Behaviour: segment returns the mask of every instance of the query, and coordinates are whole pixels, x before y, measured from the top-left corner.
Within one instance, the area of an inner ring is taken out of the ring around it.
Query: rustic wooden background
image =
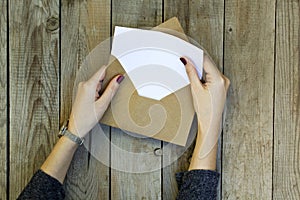
[[[221,174],[219,193],[219,199],[300,199],[300,91],[299,47],[300,41],[299,0],[109,0],[1,0],[0,5],[0,24],[1,28],[0,41],[0,188],[0,199],[15,199],[47,156],[56,142],[59,126],[70,114],[73,85],[79,66],[87,54],[101,41],[111,36],[114,25],[138,27],[145,26],[155,26],[174,16],[178,17],[186,33],[205,47],[212,56],[224,74],[230,78],[232,84],[229,92],[222,137],[220,141],[218,170]],[[175,199],[177,189],[173,173],[187,168],[190,151],[170,166],[154,172],[145,174],[132,174],[112,170],[92,158],[84,148],[79,148],[69,171],[65,184],[67,199]],[[150,152],[164,144],[159,141],[135,139],[114,128],[107,127],[107,133],[115,144],[125,146],[133,151],[142,148]],[[112,157],[111,161],[116,165],[123,165]],[[175,145],[165,151],[176,152]],[[161,163],[166,162],[162,155]]]

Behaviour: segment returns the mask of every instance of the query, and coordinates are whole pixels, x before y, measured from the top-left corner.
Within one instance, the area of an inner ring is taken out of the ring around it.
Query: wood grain
[[[152,139],[144,139],[129,135],[128,133],[116,128],[112,128],[111,135],[111,199],[161,199],[161,157],[154,154],[154,149],[160,148],[160,141]],[[152,169],[158,169],[154,171],[149,171]]]
[[[162,0],[139,0],[141,1],[128,0],[124,1],[120,0],[112,0],[112,23],[113,27],[112,28],[116,25],[132,27],[149,28],[156,26],[160,23],[162,22]]]
[[[62,0],[62,29],[61,48],[62,48],[61,65],[61,123],[68,118],[72,107],[73,88],[77,86],[78,82],[75,82],[76,76],[80,76],[78,71],[86,56],[102,41],[110,37],[110,0],[101,1],[97,0],[85,1],[76,1]],[[109,167],[102,164],[96,159],[82,146],[77,151],[72,162],[64,185],[66,189],[66,199],[109,199]],[[104,130],[109,138],[109,127],[105,127]],[[109,147],[106,155],[109,159]]]
[[[139,27],[152,27],[174,16],[178,17],[186,33],[202,45],[211,55],[221,70],[223,65],[225,74],[232,81],[228,97],[223,136],[223,151],[219,156],[218,168],[222,170],[222,188],[220,192],[222,199],[273,199],[298,199],[300,195],[300,148],[299,143],[300,117],[300,87],[299,44],[300,40],[299,11],[299,1],[289,0],[277,1],[275,18],[275,0],[258,1],[220,0],[205,1],[189,0],[142,0],[138,1],[130,0],[82,0],[78,1],[62,0],[60,6],[58,0],[28,1],[9,0],[0,2],[0,158],[0,199],[15,199],[48,155],[57,139],[58,125],[68,118],[71,110],[73,91],[80,66],[86,55],[100,42],[110,36],[110,30],[116,25]],[[193,144],[176,162],[160,171],[141,173],[130,173],[116,170],[125,166],[130,170],[139,168],[136,162],[130,163],[128,157],[118,160],[121,153],[112,149],[111,156],[112,167],[110,180],[109,168],[100,163],[83,147],[78,148],[64,184],[67,199],[174,199],[177,194],[177,186],[173,173],[187,169]],[[112,128],[111,143],[129,152],[144,153],[151,159],[139,160],[141,167],[167,164],[170,155],[175,156],[182,152],[176,146],[168,147],[163,143],[163,157],[153,155],[154,149],[161,147],[161,142],[150,139],[139,139],[118,129]],[[6,162],[10,158],[10,175],[8,184],[6,180],[7,175]],[[6,158],[7,140],[10,144],[9,158]],[[104,127],[106,134],[110,138],[110,127]],[[61,27],[59,27],[59,5],[61,9]],[[224,64],[222,60],[223,52],[223,33],[225,37],[224,45]],[[59,46],[59,28],[61,28],[61,46]],[[7,47],[7,31],[9,31],[9,47]],[[5,11],[9,5],[9,20]],[[6,57],[9,50],[9,67]],[[7,88],[11,93],[7,99]],[[7,128],[11,137],[7,138]],[[6,115],[10,104],[9,116]],[[61,60],[58,59],[61,48]],[[223,161],[220,167],[220,157]]]
[[[118,129],[113,128],[111,134],[111,164],[112,168],[111,175],[112,178],[111,183],[111,194],[112,199],[161,199],[161,170],[160,172],[161,156],[154,156],[154,149],[161,147],[161,142],[156,140],[138,138]],[[158,0],[125,1],[121,0],[112,0],[112,29],[116,25],[135,27],[152,27],[161,23],[162,13],[162,1]],[[132,161],[132,159],[117,159],[123,156],[114,146],[118,147],[128,154],[128,152],[140,154],[145,153],[145,159],[137,159]],[[136,169],[139,171],[147,168],[148,165],[151,168],[158,168],[158,170],[152,172],[138,173],[131,173],[127,172]],[[119,170],[123,168],[124,172]]]
[[[186,0],[182,1],[178,0],[164,0],[164,12],[166,20],[174,16],[178,17],[179,20],[186,34],[203,47],[212,57],[222,72],[223,48],[223,34],[224,0],[214,0],[209,2],[202,0],[198,1],[194,0]],[[189,161],[193,150],[193,144],[178,160],[171,165],[163,169],[163,199],[175,199],[177,192],[177,185],[174,174],[176,172],[187,170],[189,165]],[[179,147],[175,145],[164,146],[164,165],[166,165],[170,158],[181,152]],[[196,120],[190,132],[190,135],[196,135],[197,131]],[[218,171],[221,172],[220,160],[219,156],[218,161]],[[221,148],[219,148],[219,154],[217,155],[221,156]]]
[[[6,180],[7,176],[7,171],[6,162],[7,158],[6,154],[7,148],[6,144],[7,134],[7,78],[7,18],[7,1],[1,1],[0,4],[0,41],[0,115],[0,170],[0,199],[6,199],[6,192],[7,184]]]
[[[277,5],[276,36],[276,47],[275,90],[275,101],[274,124],[274,143],[273,188],[274,193],[273,196],[274,199],[299,199],[300,195],[300,110],[300,62],[299,64],[300,54],[299,48],[300,42],[300,26],[299,13],[300,5],[299,1],[287,0],[289,1],[278,1]]]
[[[10,110],[10,183],[10,198],[15,199],[30,179],[35,171],[37,171],[53,147],[57,138],[56,134],[59,129],[58,122],[59,105],[58,76],[58,62],[59,36],[57,31],[53,29],[59,12],[58,1],[23,1],[11,0],[9,3],[9,28],[10,36],[9,40],[10,64],[9,68]],[[50,18],[54,18],[54,24],[48,24]]]
[[[257,1],[246,1],[232,0],[226,1],[225,18],[225,36],[224,65],[225,75],[229,77],[231,84],[227,101],[227,111],[224,129],[223,139],[222,180],[222,198],[227,199],[272,199],[272,151],[273,129],[273,93],[274,63],[275,18],[275,0]]]
[[[165,20],[166,20],[174,16],[178,18],[186,34],[196,42],[202,46],[211,56],[216,63],[221,71],[223,66],[222,60],[223,50],[223,38],[224,4],[224,0],[214,0],[209,2],[202,0],[186,0],[182,1],[176,0],[175,1],[169,0],[164,0],[164,8]]]

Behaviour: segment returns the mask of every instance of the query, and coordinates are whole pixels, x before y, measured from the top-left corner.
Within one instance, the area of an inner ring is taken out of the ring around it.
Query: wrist
[[[74,123],[70,121],[68,125],[68,128],[69,132],[70,132],[75,135],[81,138],[84,138],[87,134],[88,132],[83,131],[82,129],[78,129],[77,125],[76,127]]]
[[[189,170],[201,169],[210,170],[216,170],[217,151],[217,145],[204,157],[203,158],[199,157],[200,151],[199,153],[199,148],[198,150],[196,149],[194,150],[192,158],[190,163],[188,171]]]
[[[77,149],[77,147],[80,145],[70,139],[66,136],[62,136],[59,140],[59,142],[63,143],[63,144],[66,148],[66,149],[70,150]]]
[[[211,133],[209,134],[217,133],[219,132],[221,125],[222,117],[217,118],[219,119],[213,119],[208,122],[208,121],[204,123],[200,123],[202,122],[199,120],[198,121],[198,133],[204,134]]]
[[[73,129],[73,126],[70,126],[68,119],[62,126],[59,133],[59,137],[65,136],[63,137],[66,138],[71,141],[79,145],[82,145],[84,141],[84,138],[82,138],[75,133],[75,129]]]
[[[70,123],[68,126],[68,131],[75,135],[79,137],[78,131],[77,133],[75,126],[74,128]]]

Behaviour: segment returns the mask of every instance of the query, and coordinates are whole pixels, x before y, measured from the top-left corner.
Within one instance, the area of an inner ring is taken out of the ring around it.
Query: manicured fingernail
[[[187,63],[187,62],[182,56],[180,59],[183,64],[186,65]]]
[[[118,80],[116,80],[119,84],[123,81],[124,77],[125,76],[121,75],[116,79]]]

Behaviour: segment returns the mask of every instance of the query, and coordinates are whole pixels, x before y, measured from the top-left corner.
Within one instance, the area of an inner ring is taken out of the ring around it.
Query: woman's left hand
[[[86,136],[91,129],[98,123],[107,109],[112,99],[117,91],[122,80],[124,79],[124,75],[118,75],[113,78],[110,82],[105,90],[101,96],[99,96],[99,92],[101,89],[101,85],[103,80],[105,76],[106,66],[103,66],[87,81],[79,83],[75,101],[72,108],[71,114],[69,119],[69,123],[68,130],[72,133],[82,138]]]

